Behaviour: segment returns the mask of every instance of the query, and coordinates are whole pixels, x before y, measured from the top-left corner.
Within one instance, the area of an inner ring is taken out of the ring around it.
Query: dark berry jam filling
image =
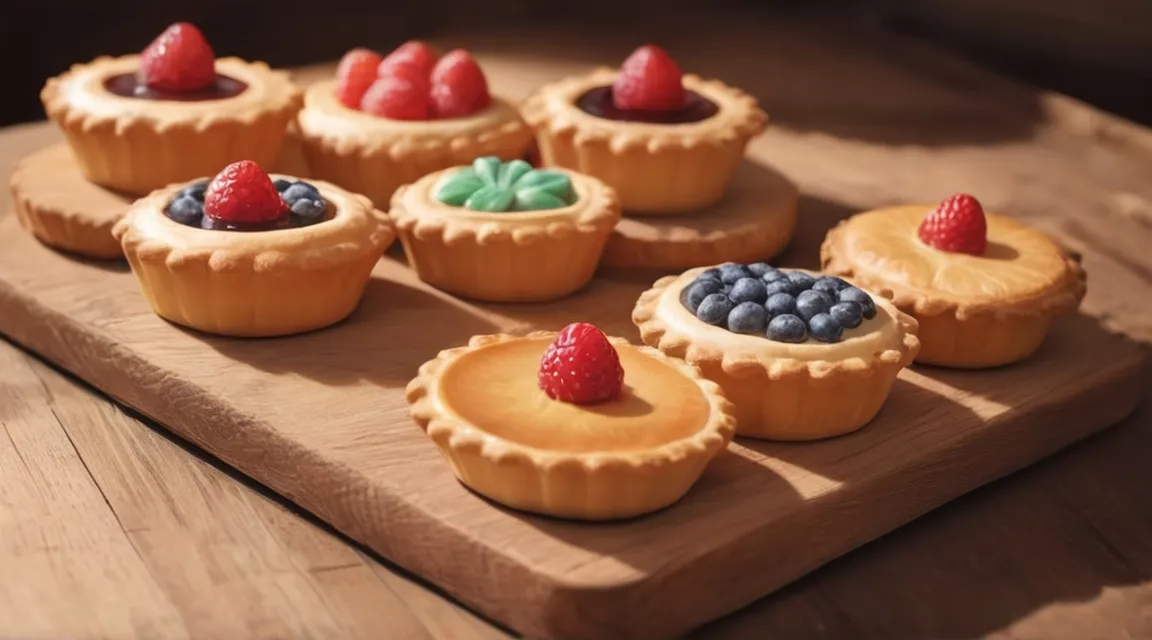
[[[331,217],[328,203],[314,186],[306,182],[277,179],[274,183],[289,211],[282,217],[262,223],[241,223],[215,218],[204,213],[204,198],[208,185],[207,181],[196,183],[180,190],[166,208],[164,213],[173,221],[187,226],[211,230],[249,232],[306,227],[326,220]]]
[[[591,89],[578,98],[576,102],[577,107],[591,115],[611,120],[660,124],[685,124],[703,121],[715,115],[720,110],[716,104],[697,93],[686,90],[685,105],[681,109],[670,111],[625,110],[616,108],[613,102],[611,85]]]
[[[142,82],[134,72],[112,76],[106,79],[104,85],[109,92],[122,97],[155,100],[180,101],[189,102],[231,98],[238,95],[248,88],[246,83],[224,75],[217,74],[213,84],[201,89],[183,92],[164,91],[151,88]]]
[[[856,328],[876,316],[877,308],[869,294],[839,278],[831,276],[813,276],[801,271],[777,269],[765,263],[744,264],[727,263],[704,271],[682,291],[681,303],[700,320],[736,333],[762,336],[778,342],[801,343],[811,340],[828,343],[842,340],[844,330]]]

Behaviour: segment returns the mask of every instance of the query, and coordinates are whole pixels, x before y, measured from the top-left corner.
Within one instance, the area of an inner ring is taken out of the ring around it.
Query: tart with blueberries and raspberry
[[[536,332],[525,336],[491,335],[473,337],[466,346],[446,350],[424,364],[406,389],[412,417],[434,441],[460,481],[478,493],[508,507],[558,517],[598,521],[634,517],[669,506],[685,495],[715,456],[726,447],[734,432],[730,404],[716,385],[701,378],[695,369],[648,347],[631,345],[624,339],[607,337],[593,325],[575,322],[559,332]]]
[[[469,52],[459,48],[440,57],[423,42],[409,41],[386,56],[364,48],[350,50],[339,63],[335,78],[309,87],[298,120],[304,152],[313,175],[366,195],[378,206],[384,207],[398,187],[429,173],[467,163],[480,156],[496,156],[504,160],[523,158],[533,135],[511,103],[490,93],[484,72]]]
[[[168,185],[211,174],[231,162],[248,158],[266,166],[275,160],[285,136],[286,127],[300,107],[303,97],[285,72],[272,70],[265,64],[231,57],[217,58],[201,31],[189,23],[173,23],[139,55],[98,58],[90,63],[74,65],[69,71],[48,80],[40,95],[48,116],[61,128],[85,176],[96,184],[138,196]]]
[[[735,407],[738,435],[775,440],[814,440],[848,433],[864,427],[881,409],[900,370],[909,365],[919,349],[916,321],[885,299],[842,278],[801,270],[776,268],[764,263],[742,264],[727,263],[716,267],[696,269],[660,279],[639,298],[631,315],[645,343],[699,368],[703,376],[717,383]]]
[[[268,176],[251,160],[231,164],[213,177],[167,187],[137,201],[113,229],[153,311],[163,319],[208,333],[240,337],[268,337],[306,332],[334,324],[352,313],[362,296],[374,266],[394,237],[394,229],[385,215],[374,209],[366,198],[320,181],[305,182],[286,176]]]
[[[613,228],[622,216],[615,190],[595,178],[565,169],[535,169],[522,159],[505,162],[493,156],[476,159],[472,164],[435,172],[395,191],[390,211],[411,266],[423,281],[449,293],[491,302],[537,302],[560,298],[582,288],[590,282]]]
[[[820,251],[825,271],[849,277],[891,298],[897,307],[918,319],[922,346],[917,362],[959,368],[981,368],[1009,364],[1026,358],[1039,348],[1056,317],[1075,312],[1086,292],[1086,277],[1078,256],[1070,253],[1045,234],[1003,215],[986,214],[978,200],[969,194],[956,194],[934,207],[930,205],[897,206],[862,213],[845,220],[829,232]]]
[[[535,130],[543,163],[570,168],[600,178],[619,192],[624,210],[630,214],[685,214],[719,202],[742,160],[748,142],[763,131],[768,117],[752,96],[718,81],[682,74],[676,62],[662,48],[647,44],[634,51],[618,70],[603,68],[584,76],[568,78],[538,89],[521,107],[525,118]]]

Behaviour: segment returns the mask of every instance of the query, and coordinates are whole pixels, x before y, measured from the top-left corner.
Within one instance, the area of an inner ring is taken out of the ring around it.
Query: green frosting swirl
[[[577,201],[569,176],[556,171],[539,170],[522,160],[502,162],[496,157],[483,157],[475,160],[471,167],[447,175],[439,181],[434,190],[435,198],[445,204],[486,212],[512,212],[545,210],[566,207]]]

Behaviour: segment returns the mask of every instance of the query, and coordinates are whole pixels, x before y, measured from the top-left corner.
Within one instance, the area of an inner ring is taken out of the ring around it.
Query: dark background
[[[71,63],[88,61],[98,55],[138,52],[172,21],[193,21],[205,32],[218,54],[260,59],[281,67],[335,60],[350,47],[360,45],[388,49],[406,39],[497,26],[530,29],[535,22],[581,22],[593,39],[597,23],[617,17],[665,22],[674,21],[679,10],[826,12],[846,14],[937,44],[1026,82],[1068,93],[1107,110],[1152,125],[1152,0],[497,0],[282,0],[173,2],[132,0],[85,2],[74,0],[0,0],[0,60],[4,60],[7,92],[0,104],[0,125],[43,119],[38,93],[45,79],[67,68]]]

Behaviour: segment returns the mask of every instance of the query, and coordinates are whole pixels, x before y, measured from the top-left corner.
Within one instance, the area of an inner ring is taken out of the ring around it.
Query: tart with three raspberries
[[[61,128],[85,176],[95,184],[139,196],[162,187],[213,173],[231,162],[249,158],[267,167],[277,158],[289,122],[301,106],[302,96],[285,72],[271,70],[263,62],[248,62],[235,58],[216,58],[210,45],[194,25],[178,22],[167,29],[139,55],[99,58],[48,80],[40,95],[48,116]]]
[[[373,267],[394,238],[394,230],[386,216],[373,208],[366,198],[323,182],[305,182],[286,176],[268,176],[252,161],[241,161],[228,166],[214,177],[166,187],[136,202],[113,229],[154,313],[172,322],[209,333],[240,337],[266,337],[301,333],[334,324],[352,313],[362,296]]]
[[[599,69],[589,75],[570,78],[542,87],[521,106],[525,119],[535,129],[542,163],[578,170],[598,178],[617,190],[625,211],[631,214],[683,214],[701,209],[720,201],[742,159],[748,142],[763,131],[768,117],[752,96],[715,80],[706,80],[693,75],[682,75],[675,61],[661,48],[647,44],[633,52],[619,70]]]
[[[640,297],[631,315],[645,343],[699,368],[703,376],[717,383],[735,407],[738,435],[775,440],[811,440],[844,434],[860,429],[874,418],[886,400],[899,371],[910,364],[919,349],[916,321],[887,301],[843,279],[800,270],[778,269],[763,263],[745,265],[728,263],[716,267],[693,269],[680,275],[662,278]]]
[[[395,191],[390,211],[410,263],[421,280],[444,291],[478,300],[497,302],[549,301],[572,293],[590,282],[614,226],[622,217],[615,191],[595,178],[564,169],[535,169],[522,159],[503,162],[498,157],[482,157],[470,164],[433,173]]]
[[[396,188],[429,173],[491,155],[507,160],[523,157],[533,135],[510,102],[490,94],[484,72],[468,52],[458,48],[438,58],[426,44],[412,40],[385,57],[366,48],[351,49],[340,62],[334,79],[309,86],[298,121],[304,152],[313,175],[366,195],[378,206],[385,207]]]
[[[1076,311],[1086,292],[1086,276],[1078,257],[1068,252],[1043,233],[1002,215],[987,215],[973,196],[959,193],[937,205],[901,206],[865,212],[847,219],[829,232],[820,251],[825,271],[846,276],[891,298],[897,307],[918,319],[922,348],[916,361],[928,364],[962,368],[981,368],[1009,364],[1026,358],[1040,347],[1055,317]]]
[[[476,492],[509,507],[553,516],[586,520],[610,520],[637,516],[671,505],[687,493],[709,463],[733,437],[731,406],[716,385],[701,378],[693,368],[649,348],[630,345],[623,339],[606,337],[596,326],[577,322],[557,333],[539,332],[525,336],[493,335],[473,337],[467,346],[446,350],[422,366],[406,390],[412,416],[436,444],[459,480]]]

